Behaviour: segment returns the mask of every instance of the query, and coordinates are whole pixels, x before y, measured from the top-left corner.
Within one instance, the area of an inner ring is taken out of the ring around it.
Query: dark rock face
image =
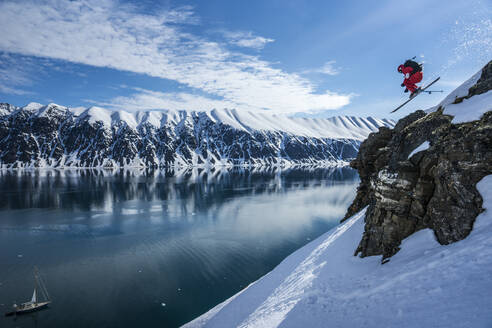
[[[448,244],[466,238],[471,231],[476,218],[482,210],[482,199],[476,188],[476,184],[486,175],[492,174],[492,111],[485,113],[480,120],[458,124],[451,124],[452,117],[442,113],[444,109],[440,108],[437,111],[426,115],[424,111],[417,111],[400,120],[393,129],[381,128],[378,133],[373,133],[362,143],[358,156],[350,165],[358,170],[361,180],[356,198],[346,213],[345,220],[367,206],[364,234],[355,252],[362,257],[374,255],[383,255],[383,260],[397,253],[402,240],[415,232],[424,228],[432,228],[439,243]],[[484,69],[481,77],[475,86],[469,89],[469,97],[492,89],[492,61]],[[429,142],[429,148],[408,156],[425,141]]]
[[[348,161],[355,158],[360,144],[360,140],[341,138],[320,138],[299,136],[279,131],[247,130],[240,130],[219,121],[213,121],[204,113],[194,112],[190,113],[180,112],[176,119],[166,121],[159,126],[146,122],[137,126],[129,126],[124,119],[108,124],[98,120],[88,114],[77,114],[64,107],[53,105],[42,107],[19,108],[8,104],[0,104],[0,166],[4,168],[29,167],[155,167],[209,165],[281,165],[285,164],[308,165]]]
[[[492,61],[491,61],[482,69],[482,73],[481,76],[475,85],[470,88],[469,91],[468,98],[472,96],[484,93],[492,89]]]

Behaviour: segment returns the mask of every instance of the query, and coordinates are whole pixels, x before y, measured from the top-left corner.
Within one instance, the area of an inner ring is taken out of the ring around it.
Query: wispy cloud
[[[223,31],[223,35],[225,36],[229,43],[233,44],[240,47],[251,48],[259,50],[264,48],[266,44],[275,41],[272,39],[253,35],[253,32],[237,32]]]
[[[198,95],[182,92],[161,92],[138,88],[132,88],[135,92],[128,96],[119,96],[105,102],[90,100],[87,101],[107,108],[116,110],[120,109],[128,111],[151,110],[171,109],[178,110],[191,110],[198,111],[214,109],[234,108],[234,103],[221,100],[215,100]]]
[[[30,95],[34,93],[32,92],[21,89],[16,88],[12,88],[2,84],[1,80],[0,83],[0,93],[10,94],[15,95]]]
[[[335,65],[336,61],[332,60],[327,62],[322,66],[320,67],[315,69],[311,69],[303,71],[303,73],[316,73],[329,75],[333,76],[339,74],[341,69],[339,67],[335,67]]]
[[[22,70],[18,67],[0,67],[0,81],[10,83],[8,84],[15,85],[25,85],[30,83],[30,79],[28,78],[28,74]]]
[[[134,72],[176,81],[188,87],[200,90],[211,97],[199,96],[196,101],[207,99],[213,103],[222,101],[224,106],[252,110],[268,109],[284,113],[335,109],[350,103],[350,96],[337,94],[327,91],[319,91],[309,80],[276,68],[269,62],[254,56],[229,50],[226,45],[186,32],[186,26],[200,22],[189,6],[150,15],[138,13],[131,7],[112,0],[84,0],[68,1],[46,0],[41,2],[25,1],[0,1],[0,51],[19,53],[25,55],[59,59],[71,62]],[[247,34],[245,38],[235,38],[236,44],[255,48],[272,40]]]
[[[32,84],[31,78],[29,78],[28,67],[15,65],[15,60],[9,55],[4,53],[0,53],[0,93],[10,94],[17,95],[27,95],[33,93],[22,89],[22,87]]]

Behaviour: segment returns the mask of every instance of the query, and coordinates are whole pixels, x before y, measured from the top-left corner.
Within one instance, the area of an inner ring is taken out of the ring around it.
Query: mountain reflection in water
[[[5,311],[12,302],[29,298],[32,265],[38,265],[42,271],[54,302],[49,310],[16,321],[0,318],[0,327],[31,326],[60,326],[175,327],[192,319],[237,292],[275,267],[283,258],[337,224],[355,195],[358,177],[354,170],[347,168],[333,168],[248,170],[237,168],[195,169],[180,171],[131,170],[36,170],[0,171],[0,310]]]

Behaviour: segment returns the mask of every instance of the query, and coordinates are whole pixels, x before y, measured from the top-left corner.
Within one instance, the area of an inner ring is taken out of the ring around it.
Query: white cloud
[[[259,36],[254,36],[252,32],[234,32],[224,31],[223,33],[229,43],[233,44],[240,47],[251,48],[259,50],[264,48],[266,44],[275,41],[272,39]]]
[[[21,68],[15,67],[0,67],[0,81],[2,82],[6,82],[12,85],[25,85],[30,83],[30,81],[26,72],[22,71]]]
[[[334,75],[338,75],[340,72],[340,68],[335,66],[336,61],[332,60],[331,60],[327,62],[322,66],[318,68],[313,69],[305,70],[302,72],[303,74],[316,73],[324,74],[334,76]]]
[[[147,110],[182,110],[199,111],[215,109],[230,109],[237,108],[237,104],[226,100],[219,100],[200,95],[184,92],[160,92],[136,87],[130,89],[137,91],[128,96],[118,96],[108,101],[102,101],[86,100],[86,101],[109,109],[118,110],[134,111]],[[345,102],[345,96],[339,96],[335,94],[329,94],[330,100],[337,101],[341,104]],[[249,111],[254,111],[259,109],[246,104],[240,108]],[[320,103],[325,100],[322,96],[319,100]],[[350,98],[357,96],[354,94],[350,94]],[[314,106],[320,106],[320,104],[313,103]]]
[[[335,75],[339,74],[340,70],[340,69],[334,66],[335,62],[336,61],[332,60],[325,63],[318,71],[320,73],[330,75]]]
[[[107,102],[89,101],[98,105],[112,109],[120,109],[128,111],[151,110],[169,109],[176,110],[191,110],[198,111],[214,109],[234,108],[235,103],[219,100],[214,100],[203,96],[180,92],[160,92],[139,88],[133,88],[137,92],[129,96],[119,96],[114,98]]]
[[[21,86],[31,85],[31,80],[27,71],[30,65],[29,63],[24,63],[28,65],[19,66],[14,64],[16,61],[7,54],[0,54],[0,93],[19,95],[27,95],[33,93],[19,88]]]
[[[0,82],[0,93],[10,94],[17,95],[28,95],[33,94],[32,92],[20,89],[14,88],[9,87],[4,85]]]
[[[320,93],[309,80],[273,67],[270,63],[257,57],[229,51],[224,45],[184,31],[187,24],[197,24],[199,20],[193,14],[191,8],[185,7],[149,15],[137,13],[130,7],[111,0],[78,0],[74,1],[46,0],[42,2],[24,1],[0,1],[0,51],[19,53],[25,55],[59,59],[67,61],[101,67],[108,67],[173,80],[222,100],[224,105],[251,110],[270,109],[277,112],[288,112],[315,111],[338,108],[349,103],[350,96],[336,94],[328,91]],[[268,42],[269,39],[255,41],[253,35],[248,46]]]

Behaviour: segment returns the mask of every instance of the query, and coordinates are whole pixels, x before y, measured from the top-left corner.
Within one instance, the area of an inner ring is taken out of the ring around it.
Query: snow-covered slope
[[[332,164],[347,161],[355,157],[360,143],[369,133],[377,131],[381,126],[394,126],[394,121],[344,116],[325,119],[291,118],[285,116],[227,110],[202,112],[172,111],[152,111],[140,112],[112,111],[97,107],[72,109],[54,104],[44,105],[32,103],[22,108],[0,103],[0,165],[5,168],[16,167],[136,167],[244,165]]]
[[[320,237],[288,257],[271,272],[239,293],[202,316],[183,326],[187,328],[204,327],[224,328],[239,327],[293,327],[492,327],[492,298],[489,293],[492,288],[492,189],[492,176],[487,176],[477,186],[484,200],[485,212],[478,217],[472,232],[467,239],[444,247],[437,243],[431,230],[425,229],[404,240],[401,251],[387,263],[381,266],[379,257],[358,258],[353,256],[354,246],[361,238],[364,228],[364,211],[357,214],[343,224]]]
[[[443,106],[444,110],[443,113],[454,116],[452,123],[461,123],[479,119],[486,112],[492,110],[492,90],[474,96],[469,98],[466,98],[469,93],[469,89],[477,83],[482,75],[482,69],[454,90],[440,102],[437,106],[429,108],[426,112],[432,112]],[[461,98],[462,100],[455,104],[456,100]]]

